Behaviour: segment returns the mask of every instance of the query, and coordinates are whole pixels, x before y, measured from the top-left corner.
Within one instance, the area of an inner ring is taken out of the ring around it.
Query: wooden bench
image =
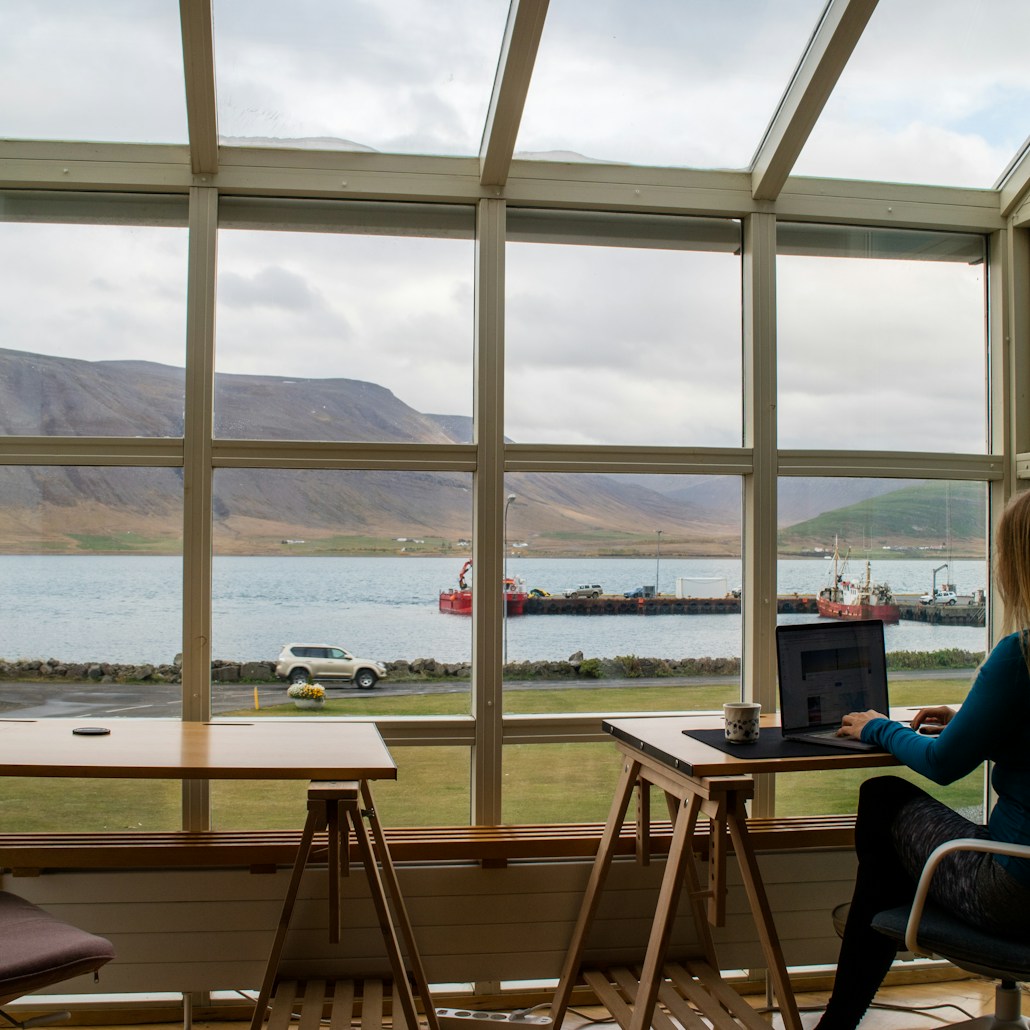
[[[301,836],[300,830],[267,831],[20,833],[0,833],[0,868],[18,876],[34,876],[51,869],[118,869],[236,867],[264,873],[294,863]],[[603,826],[599,823],[494,826],[419,827],[386,829],[385,833],[394,862],[479,862],[486,866],[502,866],[510,861],[580,858],[591,858],[596,852]],[[758,852],[822,848],[849,848],[853,846],[854,816],[750,819],[749,831]],[[653,820],[649,852],[656,855],[666,853],[672,832],[668,820]],[[627,824],[620,834],[616,854],[631,855],[637,850],[633,824]],[[706,856],[709,841],[705,824],[695,834],[695,851]],[[326,847],[324,835],[316,841],[316,860]]]

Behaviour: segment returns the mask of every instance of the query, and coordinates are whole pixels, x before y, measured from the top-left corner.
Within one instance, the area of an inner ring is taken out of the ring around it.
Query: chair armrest
[[[929,856],[920,875],[905,931],[905,947],[915,955],[927,956],[931,954],[918,944],[918,930],[933,874],[941,860],[952,852],[965,850],[1019,857],[1030,858],[1030,845],[1025,845],[973,838],[958,838],[939,845]]]

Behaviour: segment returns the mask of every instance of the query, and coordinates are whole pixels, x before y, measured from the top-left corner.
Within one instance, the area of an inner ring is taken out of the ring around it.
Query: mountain
[[[218,553],[394,553],[399,550],[441,552],[470,537],[472,529],[471,478],[468,474],[420,471],[217,469],[213,485],[214,543]],[[0,549],[9,552],[176,552],[181,548],[183,487],[181,469],[60,466],[0,466]],[[660,528],[665,553],[727,553],[739,549],[737,519],[602,474],[558,475],[525,473],[509,480],[519,499],[509,512],[509,538],[541,554],[651,554]],[[83,361],[0,349],[0,435],[179,437],[183,430],[184,370],[143,361]],[[250,439],[448,443],[470,440],[471,421],[461,416],[420,414],[380,385],[354,380],[217,374],[215,385],[215,433],[219,438]]]
[[[837,538],[856,553],[887,550],[898,552],[925,551],[981,558],[986,554],[986,510],[984,485],[972,482],[929,482],[904,486],[878,497],[839,507],[781,530],[779,536],[781,552],[796,553],[827,545]]]
[[[213,487],[214,544],[218,554],[442,552],[463,546],[472,533],[472,482],[469,474],[421,471],[221,469],[215,471]],[[732,477],[521,473],[509,476],[505,485],[518,496],[508,513],[507,540],[534,555],[653,555],[660,530],[663,555],[739,555],[741,483]],[[183,470],[160,468],[0,465],[0,553],[178,553],[182,548]],[[0,435],[177,438],[183,433],[184,369],[142,361],[85,361],[0,349]],[[983,554],[983,486],[879,480],[785,478],[778,501],[782,552],[803,553],[832,548],[835,535],[851,548],[909,548],[950,546],[965,553]],[[358,380],[217,374],[215,385],[215,435],[223,439],[416,442],[438,444],[470,442],[472,425],[468,416],[419,413],[382,386]]]
[[[807,478],[783,477],[778,484],[777,513],[778,525],[782,528],[859,501],[880,496],[906,486],[915,485],[915,481],[899,480],[844,478]],[[725,518],[741,504],[742,487],[740,481],[734,477],[660,475],[656,476],[622,476],[625,481],[635,481],[674,500],[692,503],[700,509]]]

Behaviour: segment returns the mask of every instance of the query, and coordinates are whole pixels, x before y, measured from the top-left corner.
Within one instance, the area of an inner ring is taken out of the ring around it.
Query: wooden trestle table
[[[300,882],[317,832],[327,830],[330,941],[340,940],[340,876],[346,872],[349,831],[355,835],[386,946],[401,1012],[394,1014],[394,1027],[404,1023],[411,1030],[419,1025],[411,979],[423,1000],[424,1020],[431,1030],[439,1030],[426,978],[383,831],[374,807],[369,781],[397,779],[397,767],[374,724],[300,719],[202,722],[140,718],[0,719],[0,776],[174,779],[308,779],[309,783],[306,822],[251,1025],[258,1030],[275,993],[278,968]],[[395,925],[399,924],[412,971],[409,981]],[[73,729],[98,725],[111,731],[105,734],[77,735]],[[295,1004],[292,995],[283,1000],[287,1008]],[[386,891],[390,894],[395,912],[392,917]]]
[[[674,1030],[676,1024],[657,1004],[659,998],[686,1030],[701,1030],[698,1011],[716,1027],[742,1026],[754,1030],[768,1030],[768,1025],[722,978],[710,928],[724,923],[728,845],[731,841],[766,962],[767,974],[787,1030],[801,1030],[801,1024],[756,856],[748,833],[746,803],[753,795],[753,773],[869,767],[897,764],[887,753],[824,749],[820,756],[758,758],[743,744],[728,753],[686,735],[683,730],[719,727],[721,718],[645,717],[604,720],[603,728],[613,736],[622,760],[621,773],[550,1012],[559,1027],[581,975],[624,1030]],[[638,975],[625,968],[605,971],[580,969],[584,948],[632,795],[638,790],[637,821],[638,858],[646,855],[648,845],[650,784],[665,792],[673,830],[643,965]],[[681,962],[666,963],[666,953],[681,892],[685,885],[697,931],[699,955]],[[694,829],[701,814],[709,818],[707,886],[701,887],[692,852]],[[780,733],[774,716],[762,716],[762,733]]]

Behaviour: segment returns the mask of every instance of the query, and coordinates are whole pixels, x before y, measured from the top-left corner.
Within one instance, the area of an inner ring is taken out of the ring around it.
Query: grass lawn
[[[0,814],[6,832],[33,831],[165,830],[178,828],[181,793],[179,781],[142,781],[0,778]],[[564,822],[606,819],[619,765],[610,742],[513,746],[505,747],[503,817],[505,822]],[[395,747],[393,751],[399,767],[399,780],[374,785],[377,806],[387,826],[464,824],[470,820],[469,751],[460,747]],[[717,710],[736,695],[735,683],[689,686],[674,684],[639,688],[541,689],[506,691],[505,711],[511,713],[694,711]],[[214,781],[211,789],[212,825],[221,829],[298,828],[302,820],[306,784],[302,781]],[[878,772],[849,771],[784,774],[776,778],[777,813],[785,815],[822,814],[854,811],[860,781]],[[464,692],[387,697],[331,698],[317,717],[340,715],[452,715],[468,713],[468,695]],[[966,679],[928,677],[892,682],[892,701],[899,706],[960,702],[969,687]],[[948,788],[938,788],[906,770],[907,775],[956,808],[975,809],[982,803],[983,777],[979,770]],[[312,717],[312,713],[287,703],[234,713],[246,717]]]

